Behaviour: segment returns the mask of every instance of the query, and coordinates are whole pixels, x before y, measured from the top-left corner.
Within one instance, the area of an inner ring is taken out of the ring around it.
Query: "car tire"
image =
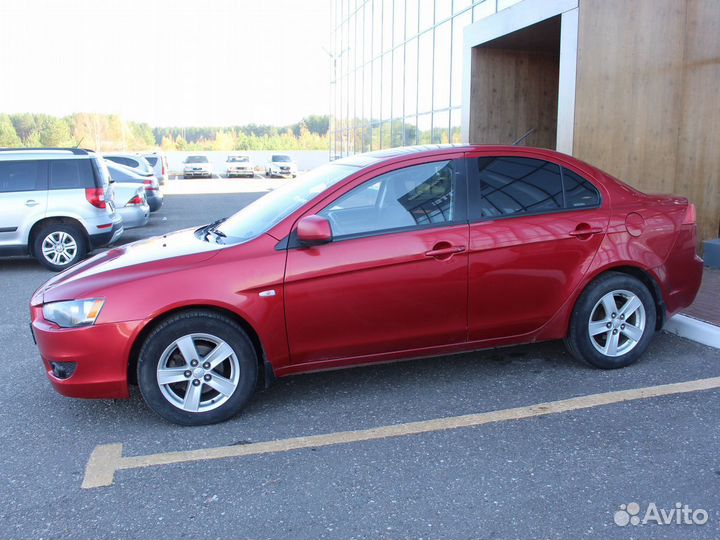
[[[645,285],[636,278],[619,272],[609,272],[602,275],[587,286],[579,298],[572,312],[568,334],[564,341],[567,349],[575,358],[600,369],[614,369],[628,366],[637,361],[645,351],[653,337],[656,327],[656,306],[653,296]]]
[[[258,374],[258,359],[254,348],[245,331],[234,320],[212,311],[194,310],[171,316],[151,331],[145,340],[139,354],[137,368],[137,379],[142,396],[150,408],[163,418],[175,424],[190,426],[211,424],[224,421],[237,414],[248,402],[256,389]],[[221,351],[216,358],[211,357],[215,351]],[[213,364],[205,364],[203,359],[208,359]]]
[[[42,265],[55,272],[63,271],[81,260],[86,256],[88,249],[88,244],[84,234],[79,228],[68,224],[58,222],[45,225],[35,234],[33,241],[33,254]],[[60,246],[51,252],[52,246]]]

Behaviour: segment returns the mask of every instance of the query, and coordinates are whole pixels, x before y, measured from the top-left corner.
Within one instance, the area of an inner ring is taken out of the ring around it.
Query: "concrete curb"
[[[705,322],[682,314],[679,314],[672,317],[666,324],[664,328],[665,331],[696,342],[715,348],[720,349],[720,327]]]

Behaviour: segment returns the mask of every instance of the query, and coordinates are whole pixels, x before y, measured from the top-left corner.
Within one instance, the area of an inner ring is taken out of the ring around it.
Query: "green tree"
[[[22,142],[16,131],[14,126],[10,118],[7,114],[0,114],[0,147],[17,147],[21,146]]]

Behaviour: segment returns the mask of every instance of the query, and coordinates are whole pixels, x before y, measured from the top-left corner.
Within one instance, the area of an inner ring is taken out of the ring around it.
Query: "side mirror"
[[[299,242],[304,245],[308,246],[324,244],[332,241],[332,230],[328,220],[317,215],[311,215],[303,218],[298,222],[297,231],[297,237]]]

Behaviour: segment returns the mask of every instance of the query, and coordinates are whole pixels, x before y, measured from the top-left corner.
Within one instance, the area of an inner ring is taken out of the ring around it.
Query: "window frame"
[[[546,156],[539,156],[516,153],[501,153],[473,154],[466,154],[465,159],[467,173],[468,207],[468,217],[469,223],[475,223],[556,214],[568,212],[576,212],[594,210],[602,207],[604,202],[603,190],[586,174],[567,164],[550,159]],[[483,198],[481,194],[479,174],[475,167],[470,166],[470,162],[482,158],[504,158],[502,157],[530,159],[552,164],[559,168],[561,182],[563,207],[558,209],[508,214],[495,216],[483,216],[481,203]],[[565,185],[563,175],[563,169],[567,169],[582,178],[594,188],[598,196],[598,203],[590,206],[569,208],[567,205]]]
[[[391,166],[382,167],[368,177],[363,176],[362,180],[334,194],[329,198],[325,198],[313,206],[313,210],[305,213],[298,220],[308,215],[319,214],[356,189],[374,183],[382,176],[402,169],[434,163],[447,161],[452,164],[455,180],[456,196],[454,200],[454,213],[455,219],[451,221],[433,223],[388,229],[383,229],[334,237],[329,244],[351,240],[417,231],[429,230],[468,224],[467,160],[462,155],[454,154],[444,156],[438,155],[426,160],[401,163]],[[287,249],[305,249],[309,247],[301,244],[297,238],[297,220],[287,240]],[[278,247],[285,248],[282,240]],[[311,246],[317,248],[323,246]]]

